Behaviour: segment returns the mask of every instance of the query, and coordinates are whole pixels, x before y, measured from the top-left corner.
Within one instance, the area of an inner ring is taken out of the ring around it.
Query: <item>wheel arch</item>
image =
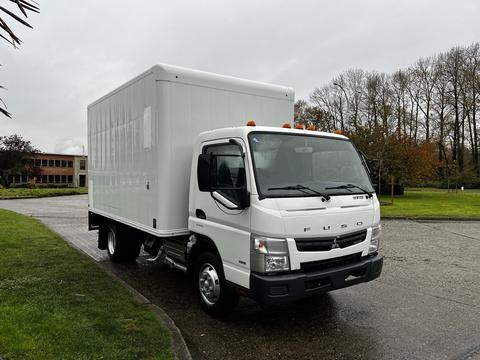
[[[209,237],[205,235],[195,233],[191,236],[195,236],[195,241],[189,252],[188,257],[188,271],[191,275],[193,273],[193,269],[196,258],[202,253],[208,251],[214,254],[218,259],[222,267],[222,272],[224,273],[223,265],[223,261],[219,251],[216,245],[213,240]]]

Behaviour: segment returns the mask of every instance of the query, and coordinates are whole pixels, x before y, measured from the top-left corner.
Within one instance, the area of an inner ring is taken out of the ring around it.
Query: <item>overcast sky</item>
[[[212,72],[295,87],[296,99],[307,98],[314,88],[321,86],[346,69],[359,68],[389,72],[411,65],[416,59],[446,50],[455,45],[467,45],[480,40],[480,0],[340,0],[332,1],[208,0],[176,1],[148,0],[143,1],[103,0],[39,0],[42,13],[29,16],[34,30],[15,27],[25,42],[19,50],[13,50],[5,43],[0,43],[0,83],[9,89],[1,94],[14,116],[13,120],[0,117],[0,135],[20,134],[44,152],[82,153],[82,145],[87,145],[86,108],[89,103],[158,62],[164,62]]]

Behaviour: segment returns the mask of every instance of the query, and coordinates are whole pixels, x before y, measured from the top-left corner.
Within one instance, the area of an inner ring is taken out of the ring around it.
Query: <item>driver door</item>
[[[238,203],[237,192],[228,188],[236,188],[245,186],[250,189],[250,180],[247,175],[248,171],[246,158],[240,155],[247,152],[245,144],[241,139],[237,139],[242,148],[237,144],[231,144],[228,138],[202,143],[202,154],[212,155],[211,172],[212,182],[218,190],[214,192],[204,191],[199,192],[197,205],[204,213],[205,219],[202,223],[202,228],[199,232],[211,238],[215,243],[222,258],[225,276],[227,280],[249,288],[250,262],[250,212],[249,207],[241,210],[232,209],[229,203]]]

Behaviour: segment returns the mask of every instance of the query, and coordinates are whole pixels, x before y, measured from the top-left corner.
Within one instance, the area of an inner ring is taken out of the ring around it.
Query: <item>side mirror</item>
[[[371,179],[372,180],[377,178],[378,172],[378,160],[374,159],[369,159],[362,151],[358,150],[361,156],[363,163],[366,168]]]
[[[198,156],[197,175],[197,179],[200,191],[211,191],[211,154],[202,154]]]
[[[242,189],[239,194],[239,209],[244,209],[250,207],[250,192],[245,188],[246,189]]]
[[[371,179],[377,179],[378,177],[378,160],[374,160],[366,159],[365,158],[367,167],[370,173]]]
[[[233,157],[242,157],[235,155],[222,155],[202,154],[198,156],[197,171],[197,180],[200,191],[211,193],[213,199],[228,209],[233,210],[242,210],[250,206],[250,193],[248,192],[246,187],[245,172],[238,174],[237,184],[233,185],[226,185],[217,178],[215,169],[217,162],[217,158],[222,157],[232,158]],[[230,171],[228,170],[227,180],[232,180],[231,178]],[[238,185],[240,181],[243,185]]]

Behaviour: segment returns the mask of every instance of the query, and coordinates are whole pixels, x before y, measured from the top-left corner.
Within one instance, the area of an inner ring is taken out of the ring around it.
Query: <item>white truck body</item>
[[[234,292],[249,296],[262,303],[289,301],[375,279],[381,274],[383,258],[379,253],[380,223],[380,207],[369,177],[366,161],[344,135],[281,127],[284,122],[293,122],[294,93],[291,88],[265,84],[165,65],[157,65],[88,106],[89,162],[89,229],[99,229],[99,248],[107,249],[112,261],[134,260],[142,247],[156,259],[182,270],[192,271],[197,280],[197,294],[204,309],[214,315],[222,315],[234,302]],[[261,126],[245,125],[252,119]]]

